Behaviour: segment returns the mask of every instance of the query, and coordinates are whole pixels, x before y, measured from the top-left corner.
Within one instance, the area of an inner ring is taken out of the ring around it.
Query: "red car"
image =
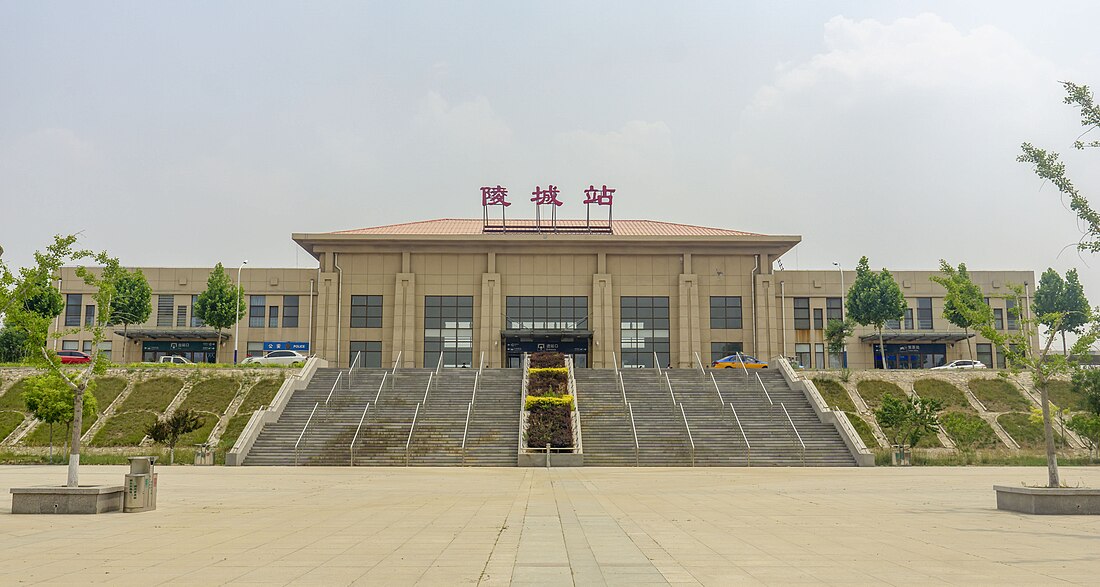
[[[80,351],[64,350],[59,350],[57,354],[62,364],[78,364],[89,363],[91,359],[90,355]]]

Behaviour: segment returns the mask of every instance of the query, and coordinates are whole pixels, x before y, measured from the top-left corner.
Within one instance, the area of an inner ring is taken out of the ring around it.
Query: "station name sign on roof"
[[[583,224],[577,221],[558,222],[557,208],[565,204],[558,198],[561,194],[558,186],[550,184],[543,188],[537,184],[532,192],[530,200],[535,208],[534,221],[526,220],[514,221],[509,225],[505,209],[510,206],[508,188],[498,184],[494,186],[485,186],[480,188],[483,208],[483,233],[539,233],[543,232],[560,233],[612,233],[612,204],[616,190],[605,185],[598,188],[593,184],[583,191],[584,199],[580,202],[586,206],[586,217]],[[602,218],[593,220],[591,214],[592,204],[607,207],[607,217],[605,222]],[[500,207],[501,215],[499,221],[494,217],[490,218],[489,208],[493,206]],[[551,207],[548,222],[544,220],[542,209],[546,206]]]

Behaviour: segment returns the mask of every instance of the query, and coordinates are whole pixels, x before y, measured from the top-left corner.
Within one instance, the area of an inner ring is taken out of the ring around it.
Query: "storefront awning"
[[[209,340],[228,339],[229,333],[222,333],[220,337],[214,330],[175,330],[153,329],[129,329],[127,330],[116,330],[115,334],[134,340]]]
[[[931,343],[954,343],[974,337],[974,333],[946,332],[883,332],[882,341],[887,344],[908,344]],[[877,334],[860,335],[860,342],[877,344],[880,338]]]

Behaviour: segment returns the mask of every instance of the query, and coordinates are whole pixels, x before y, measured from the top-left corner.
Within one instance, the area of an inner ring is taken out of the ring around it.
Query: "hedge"
[[[573,399],[571,395],[565,395],[560,397],[550,396],[528,396],[526,399],[525,409],[529,411],[534,409],[564,405],[572,409]]]
[[[568,393],[568,373],[566,368],[562,367],[560,368],[548,368],[530,369],[528,372],[528,395],[538,395],[559,396]]]
[[[528,406],[529,411],[527,435],[527,447],[532,448],[544,448],[548,442],[553,448],[567,448],[573,445],[570,414],[571,398],[568,403],[560,402],[561,398],[528,398]],[[531,399],[546,400],[550,401],[542,401],[532,404]],[[558,403],[552,402],[559,399]]]
[[[565,357],[563,353],[553,352],[537,352],[530,355],[530,369],[553,367],[560,368],[565,368]]]

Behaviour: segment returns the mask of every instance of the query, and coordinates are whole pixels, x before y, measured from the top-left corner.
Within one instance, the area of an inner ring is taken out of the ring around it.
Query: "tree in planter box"
[[[571,421],[572,397],[567,395],[560,397],[528,397],[525,408],[528,412],[527,443],[528,448],[544,448],[548,443],[554,448],[567,448],[573,445],[572,425]]]

